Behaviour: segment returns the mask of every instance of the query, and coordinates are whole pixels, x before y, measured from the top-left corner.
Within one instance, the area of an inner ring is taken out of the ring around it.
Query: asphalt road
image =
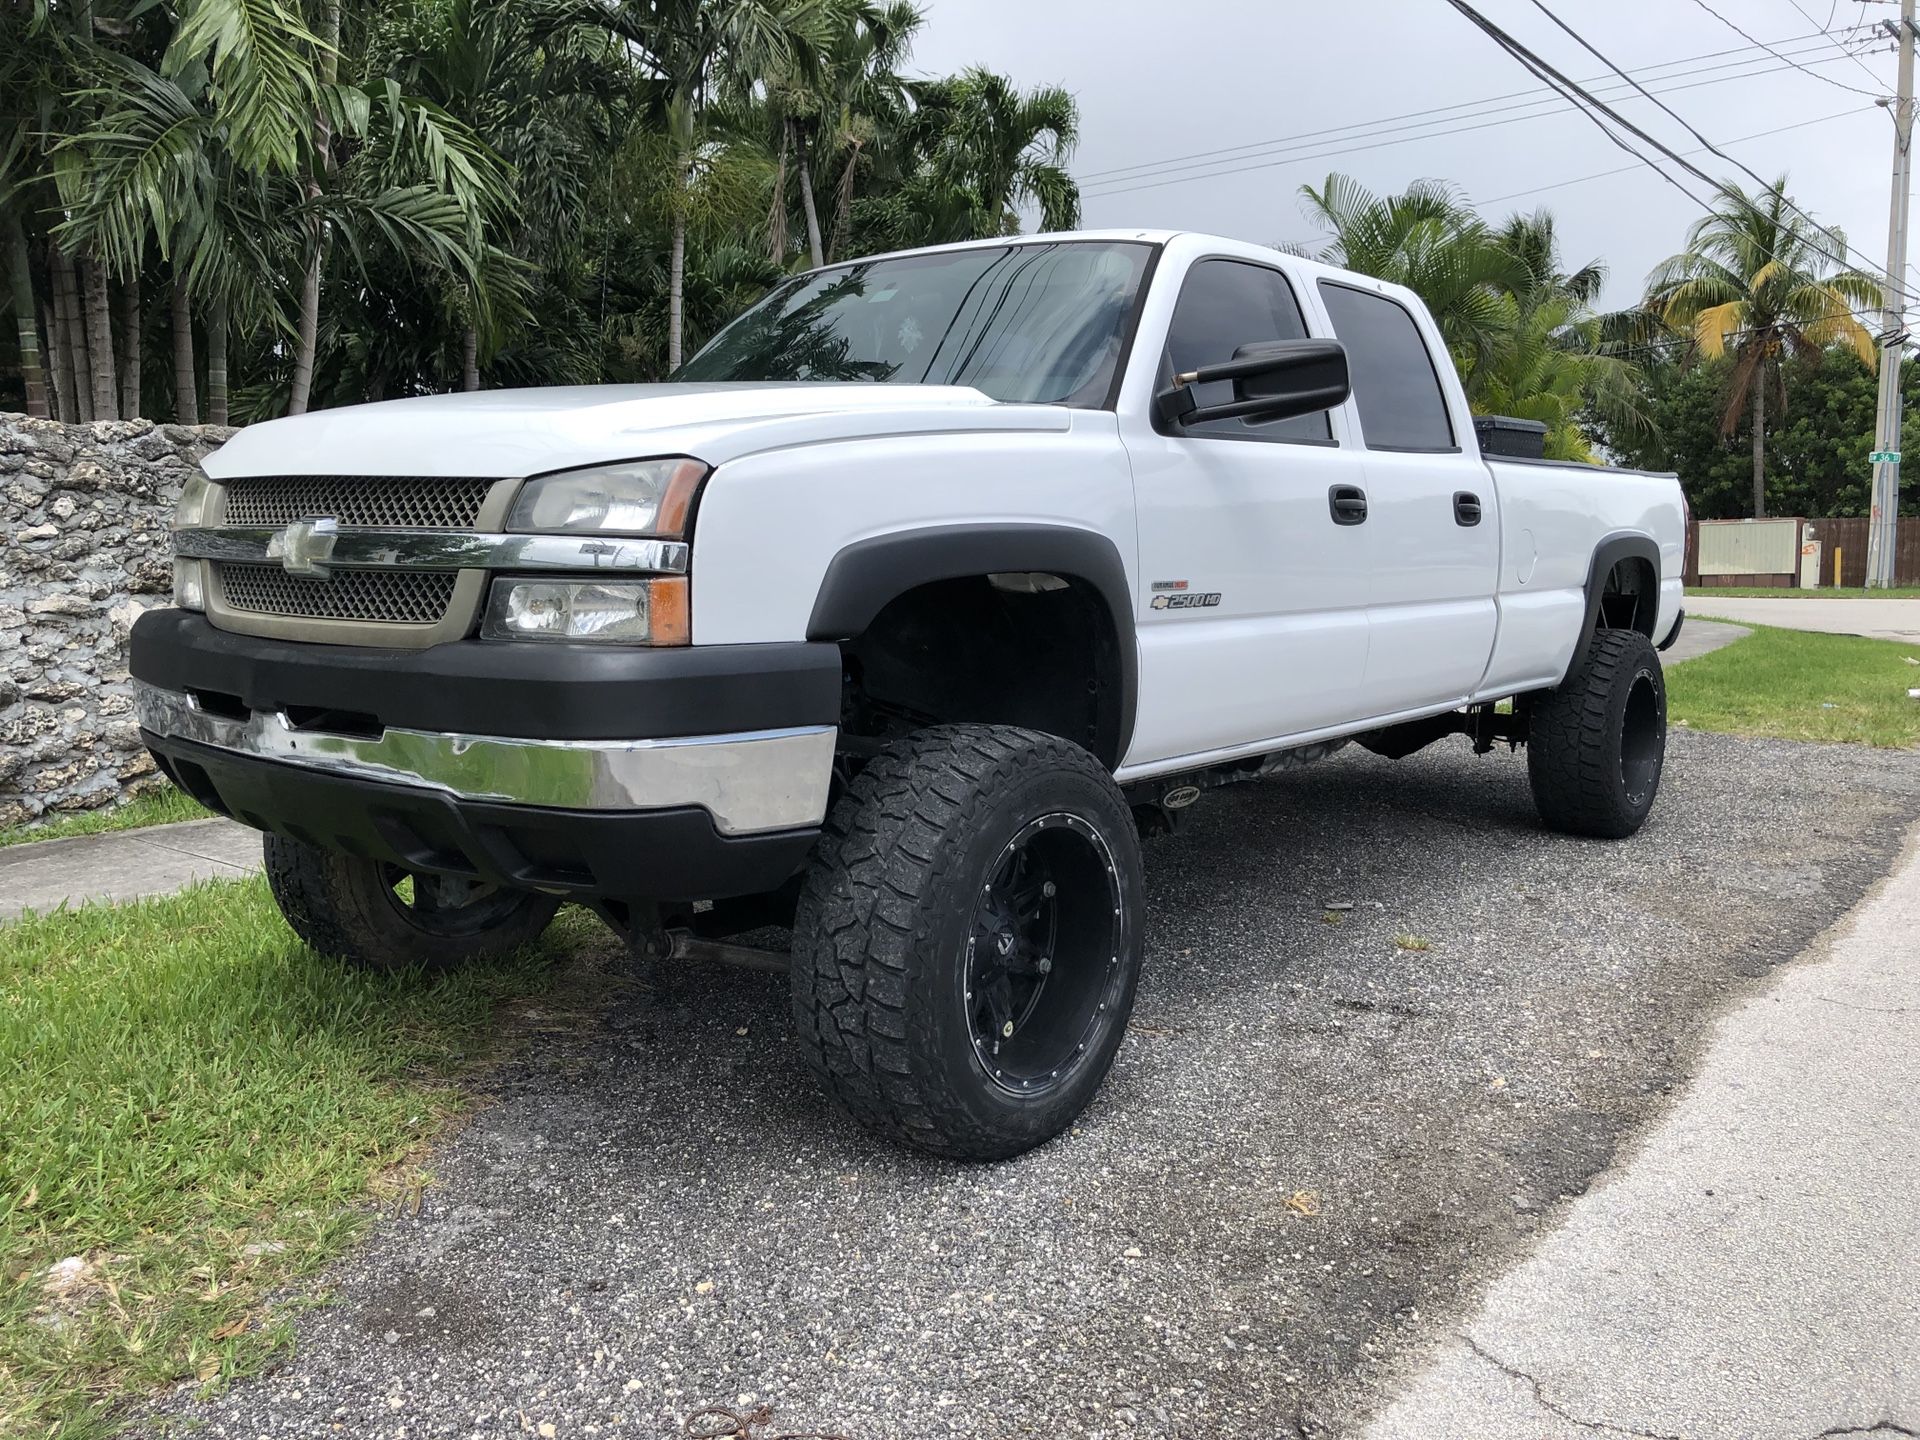
[[[957,1168],[878,1147],[827,1109],[787,1055],[784,981],[747,972],[691,972],[656,994],[609,967],[576,976],[529,1026],[524,1055],[493,1078],[494,1102],[432,1161],[435,1181],[418,1216],[390,1219],[329,1277],[335,1303],[295,1315],[296,1354],[276,1371],[203,1403],[176,1393],[139,1428],[150,1435],[191,1420],[205,1436],[670,1435],[697,1404],[770,1402],[782,1427],[878,1440],[912,1437],[1351,1435],[1422,1346],[1470,1314],[1486,1285],[1668,1100],[1711,1017],[1810,941],[1886,870],[1920,805],[1920,756],[1681,733],[1673,735],[1667,784],[1649,829],[1623,845],[1547,836],[1532,817],[1522,757],[1439,748],[1397,766],[1353,750],[1294,776],[1208,795],[1183,835],[1151,846],[1148,967],[1133,1033],[1104,1092],[1073,1135],[1001,1167]]]

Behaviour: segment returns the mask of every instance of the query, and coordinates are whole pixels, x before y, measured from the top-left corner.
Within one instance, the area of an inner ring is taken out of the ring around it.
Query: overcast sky
[[[1339,169],[1384,192],[1426,176],[1456,182],[1490,219],[1545,204],[1555,212],[1570,267],[1598,257],[1609,267],[1608,306],[1636,301],[1648,270],[1679,247],[1699,208],[1613,146],[1589,120],[1548,100],[1523,104],[1539,83],[1443,0],[1174,0],[924,0],[929,18],[914,51],[914,70],[945,74],[975,63],[1009,74],[1024,87],[1057,82],[1078,96],[1082,136],[1071,167],[1082,184],[1086,227],[1139,226],[1211,231],[1262,243],[1314,240],[1297,188]],[[1768,179],[1787,171],[1792,195],[1822,222],[1842,228],[1866,265],[1884,264],[1892,123],[1872,97],[1892,90],[1895,60],[1884,37],[1855,63],[1819,35],[1898,15],[1884,0],[1546,0],[1552,9],[1625,70],[1661,95],[1708,140]],[[1481,11],[1577,81],[1607,73],[1529,0],[1476,0]],[[1700,144],[1650,102],[1628,93],[1616,106],[1675,150],[1695,151]],[[1178,167],[1206,175],[1170,183],[1174,169],[1130,170],[1238,146],[1237,154]],[[1707,10],[1705,5],[1811,71],[1768,57]],[[1750,180],[1710,154],[1690,157],[1711,175]],[[1474,114],[1486,102],[1519,109]],[[1464,108],[1407,119],[1440,106]]]

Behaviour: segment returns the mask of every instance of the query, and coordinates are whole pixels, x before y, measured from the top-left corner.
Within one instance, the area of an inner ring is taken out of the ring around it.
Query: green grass
[[[1685,592],[1688,597],[1715,598],[1825,599],[1829,598],[1920,598],[1920,587],[1892,587],[1876,589],[1827,587],[1814,589],[1749,587],[1688,587]]]
[[[368,1223],[370,1196],[402,1205],[424,1180],[407,1163],[466,1103],[450,1078],[479,1059],[498,1035],[502,1003],[544,987],[556,952],[573,947],[590,922],[566,917],[535,953],[444,977],[372,977],[315,956],[292,938],[260,879],[210,883],[154,901],[29,916],[0,930],[0,1435],[84,1438],[112,1432],[115,1404],[187,1377],[213,1383],[257,1367],[286,1336],[263,1297],[322,1266]],[[86,1282],[65,1301],[47,1295],[48,1268],[72,1256],[86,1264]]]
[[[1695,728],[1803,740],[1854,742],[1886,747],[1920,746],[1920,700],[1909,699],[1907,689],[1920,687],[1920,665],[1908,664],[1909,657],[1920,661],[1920,647],[1875,639],[1803,632],[1757,626],[1751,635],[1723,648],[1675,666],[1667,672],[1670,722]]]
[[[30,825],[0,830],[0,847],[45,840],[139,828],[155,825],[209,818],[209,812],[181,790],[169,784],[117,806],[64,815]]]

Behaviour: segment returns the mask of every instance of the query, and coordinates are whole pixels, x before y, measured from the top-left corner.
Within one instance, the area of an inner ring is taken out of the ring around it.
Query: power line
[[[1314,148],[1310,138],[1248,159],[1255,163],[1218,162],[1214,168],[1199,170],[1177,169],[1173,174],[1155,172],[1102,186],[1100,181],[1082,185],[1083,198],[1094,199],[1358,153],[1414,141],[1465,133],[1556,115],[1580,108],[1578,102],[1562,103],[1539,100],[1526,102],[1525,112],[1476,124],[1449,125],[1445,120],[1405,126],[1383,126],[1382,122],[1360,122],[1340,129],[1375,136],[1400,130],[1415,132],[1360,145],[1337,144],[1329,148]],[[1663,87],[1659,93],[1672,93],[1777,73],[1787,67],[1772,65],[1765,69]],[[1505,106],[1451,117],[1457,120],[1468,120],[1523,107]],[[1554,91],[1560,102],[1571,101],[1563,92]]]
[[[1851,58],[1854,64],[1872,79],[1878,82],[1880,77],[1853,52],[1846,50],[1844,45],[1836,38],[1833,43]],[[1837,8],[1838,0],[1832,0],[1826,25],[1818,27],[1824,32],[1831,32],[1833,18]],[[1787,0],[1810,24],[1815,23],[1811,14],[1800,4],[1800,0]]]
[[[1645,168],[1642,162],[1538,186],[1474,202],[1478,206],[1485,206],[1594,180],[1638,171]],[[1722,144],[1737,144],[1868,113],[1878,107],[1860,106],[1843,111],[1727,140]],[[1689,151],[1685,154],[1698,154],[1704,151]],[[1920,267],[1916,267],[1916,274],[1920,274]]]
[[[1695,140],[1718,158],[1736,166],[1764,191],[1769,183],[1750,167],[1721,151],[1684,117],[1620,68],[1582,35],[1563,20],[1542,0],[1532,0],[1536,8],[1598,60],[1626,80],[1633,88],[1679,123]],[[1844,256],[1850,252],[1845,236],[1818,221],[1810,214],[1782,193],[1781,202],[1838,246]],[[1904,292],[1904,283],[1887,275],[1888,280]]]
[[[1609,119],[1663,155],[1726,199],[1751,207],[1752,201],[1724,182],[1715,179],[1580,86],[1476,10],[1467,0],[1446,1],[1530,72],[1548,83],[1563,87],[1570,99],[1577,95],[1585,104],[1584,112],[1615,146],[1645,165],[1702,210],[1711,211],[1713,207],[1648,158],[1632,148],[1606,123]],[[1852,262],[1827,250],[1803,234],[1801,238],[1808,248],[1844,268]],[[1881,280],[1901,290],[1900,283],[1883,271],[1872,272]]]
[[[1752,43],[1777,54],[1771,47],[1759,41],[1739,26],[1715,9],[1705,0],[1694,0],[1695,4],[1718,20],[1724,25]],[[1809,69],[1806,73],[1837,87],[1878,99],[1885,98],[1885,91],[1870,92],[1823,75],[1817,75]],[[1797,65],[1795,68],[1805,68]]]
[[[1286,136],[1079,174],[1075,178],[1084,186],[1144,171],[1157,171],[1166,167],[1198,162],[1204,164],[1306,141],[1329,137],[1356,130],[1462,111],[1497,113],[1482,108],[1513,100],[1533,105],[1558,94],[1551,86],[1543,86],[1462,102]],[[1761,45],[1745,45],[1638,68],[1635,74],[1646,75],[1657,71],[1762,49]],[[1816,42],[1786,58],[1811,56],[1827,49],[1821,41],[1840,43],[1826,31],[1774,41],[1774,45],[1793,46]],[[1748,54],[1743,58],[1685,72],[1687,80],[1714,71],[1763,63],[1760,56]],[[1771,73],[1782,67],[1772,66],[1751,73],[1756,76]],[[1839,56],[1828,56],[1814,63],[1830,63]],[[1599,75],[1586,83],[1608,81],[1608,77]],[[1658,76],[1659,80],[1683,78],[1678,76]],[[1851,28],[1871,29],[1867,24]]]

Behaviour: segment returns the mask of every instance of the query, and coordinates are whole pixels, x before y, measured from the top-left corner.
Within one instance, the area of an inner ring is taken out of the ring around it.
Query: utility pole
[[[1916,0],[1903,0],[1900,23],[1881,22],[1895,33],[1899,44],[1898,93],[1892,108],[1895,130],[1887,268],[1890,285],[1884,296],[1871,511],[1866,582],[1869,587],[1891,587],[1894,582],[1899,490],[1900,440],[1902,413],[1901,373],[1905,342],[1907,237],[1914,105],[1915,16]]]

